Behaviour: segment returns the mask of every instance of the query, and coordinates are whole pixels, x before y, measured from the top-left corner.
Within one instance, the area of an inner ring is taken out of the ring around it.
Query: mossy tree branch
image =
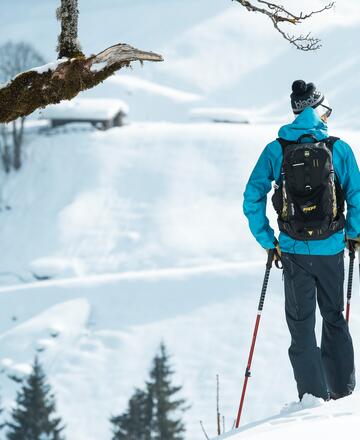
[[[162,56],[152,52],[141,51],[126,44],[118,44],[110,47],[98,54],[87,57],[82,53],[78,39],[78,19],[79,15],[78,0],[61,0],[60,6],[57,10],[57,17],[61,23],[61,31],[58,41],[58,62],[20,73],[5,85],[0,85],[0,123],[7,123],[29,115],[38,109],[43,108],[50,104],[56,104],[64,100],[71,100],[80,92],[95,87],[118,70],[124,67],[129,67],[132,61],[163,61]]]
[[[59,60],[57,64],[51,65],[21,73],[7,84],[0,87],[0,123],[7,123],[30,114],[37,109],[42,108],[50,104],[56,104],[63,100],[71,100],[80,92],[95,87],[118,70],[124,67],[129,67],[132,61],[163,61],[162,56],[155,53],[138,50],[127,44],[118,44],[108,48],[99,54],[88,57],[81,56],[63,61]]]

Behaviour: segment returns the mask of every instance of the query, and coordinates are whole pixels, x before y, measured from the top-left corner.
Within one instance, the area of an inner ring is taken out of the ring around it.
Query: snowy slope
[[[252,127],[205,124],[194,125],[162,123],[154,124],[139,123],[106,132],[84,131],[37,137],[29,140],[25,168],[19,173],[11,176],[2,187],[2,207],[8,207],[0,217],[3,253],[0,257],[1,282],[15,281],[16,275],[31,281],[33,272],[40,276],[65,276],[184,265],[193,264],[207,264],[216,261],[243,261],[242,249],[252,238],[244,239],[245,221],[242,217],[242,194],[249,170],[244,161],[253,163],[264,144],[276,135],[276,127],[266,126],[260,127],[256,150],[249,155],[248,148],[254,144]]]
[[[0,217],[2,252],[0,256],[0,283],[30,280],[35,276],[80,276],[98,273],[205,264],[224,261],[235,262],[247,261],[262,255],[249,233],[242,212],[242,196],[249,173],[263,147],[277,136],[277,127],[272,125],[248,125],[206,124],[137,123],[105,132],[91,131],[69,131],[51,136],[29,137],[24,169],[19,173],[11,175],[2,186],[2,213]],[[351,143],[358,152],[359,133],[336,130],[336,134]]]
[[[26,286],[3,287],[0,291],[0,316],[1,328],[0,363],[7,369],[0,377],[0,384],[5,405],[9,406],[14,396],[14,386],[7,377],[7,373],[18,372],[30,363],[37,346],[47,348],[39,354],[49,374],[57,396],[59,410],[67,424],[67,439],[72,440],[98,439],[103,440],[109,438],[109,415],[123,411],[135,386],[142,386],[147,375],[150,362],[161,340],[165,341],[174,357],[174,365],[177,373],[175,380],[184,386],[182,394],[193,405],[185,418],[188,431],[186,439],[194,440],[202,436],[199,423],[202,419],[210,436],[215,435],[215,376],[219,373],[221,385],[220,412],[225,416],[227,431],[231,428],[236,414],[256,311],[264,264],[263,257],[260,263],[227,268],[214,266],[206,271],[154,271],[74,280],[45,282]],[[289,339],[283,314],[283,298],[280,271],[273,270],[261,325],[243,417],[245,424],[276,415],[286,403],[296,399],[296,389],[287,355]],[[360,330],[359,295],[354,296],[351,324],[356,350],[356,362],[360,362],[358,344]],[[48,333],[55,328],[61,332],[55,340]],[[356,282],[353,290],[358,291],[360,285]],[[14,345],[14,339],[23,343]]]

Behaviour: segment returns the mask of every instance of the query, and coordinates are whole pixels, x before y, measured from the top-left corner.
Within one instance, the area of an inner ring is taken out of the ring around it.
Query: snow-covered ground
[[[355,393],[354,395],[342,400],[325,404],[309,395],[305,396],[301,404],[295,402],[283,408],[278,415],[264,419],[238,430],[238,432],[218,437],[219,440],[225,439],[238,440],[253,438],[260,440],[267,440],[286,439],[301,440],[307,437],[314,438],[324,437],[330,440],[335,440],[343,436],[353,438],[358,428],[360,420],[359,410],[360,402],[360,393]]]

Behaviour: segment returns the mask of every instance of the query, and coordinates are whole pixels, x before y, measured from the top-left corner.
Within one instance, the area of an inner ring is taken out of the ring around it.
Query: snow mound
[[[167,98],[177,103],[195,102],[204,98],[200,95],[179,90],[173,87],[164,86],[153,81],[145,80],[141,78],[128,75],[118,74],[109,78],[108,82],[118,86],[122,86],[128,93],[132,93],[136,91],[141,91],[152,95],[156,95]]]
[[[30,370],[29,364],[29,360],[33,359],[36,353],[43,353],[42,357],[44,361],[51,362],[60,350],[64,350],[65,346],[72,345],[83,331],[89,318],[90,306],[87,300],[82,298],[73,300],[55,305],[34,317],[29,319],[10,329],[0,335],[0,363],[9,374],[16,373],[28,374]]]

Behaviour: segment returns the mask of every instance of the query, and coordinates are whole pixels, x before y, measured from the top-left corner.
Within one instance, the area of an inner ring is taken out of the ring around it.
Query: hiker
[[[275,258],[282,261],[284,279],[286,320],[291,336],[289,355],[297,385],[300,401],[305,393],[327,400],[341,398],[352,393],[355,386],[354,352],[348,325],[343,315],[344,305],[344,248],[350,245],[357,249],[360,245],[360,173],[351,147],[340,139],[329,137],[327,123],[332,111],[327,99],[313,84],[298,80],[292,84],[291,105],[296,117],[294,121],[280,129],[278,139],[268,144],[260,156],[247,184],[244,196],[244,213],[248,219],[251,232],[264,250],[275,249]],[[271,189],[273,181],[275,190],[272,201],[278,216],[280,234],[278,242],[266,216],[267,195]],[[315,325],[316,299],[323,319],[321,347],[316,346]],[[344,201],[347,206],[346,219],[344,215]]]

